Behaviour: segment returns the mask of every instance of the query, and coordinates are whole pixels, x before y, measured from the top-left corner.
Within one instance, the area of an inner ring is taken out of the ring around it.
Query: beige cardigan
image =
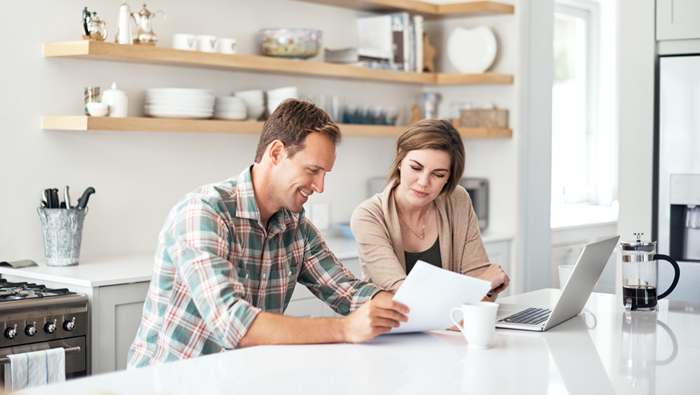
[[[367,200],[354,210],[351,220],[351,228],[357,242],[363,281],[371,282],[390,292],[396,292],[406,278],[406,267],[398,214],[394,198],[394,189],[392,182],[382,192]],[[444,269],[475,277],[483,272],[490,264],[478,227],[478,221],[468,193],[459,185],[450,197],[439,196],[435,201],[437,206],[441,260]]]

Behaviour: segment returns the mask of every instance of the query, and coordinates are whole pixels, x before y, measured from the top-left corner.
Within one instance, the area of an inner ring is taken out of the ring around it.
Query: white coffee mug
[[[575,265],[559,265],[558,268],[559,279],[560,285],[560,289],[564,289],[564,288],[570,277],[574,269]]]
[[[236,40],[232,38],[219,38],[217,42],[217,52],[225,54],[236,54]]]
[[[217,38],[216,36],[208,35],[198,35],[196,37],[198,50],[204,52],[216,52],[216,48]]]
[[[499,304],[491,302],[477,302],[475,303],[465,303],[460,307],[452,309],[450,315],[453,322],[463,334],[468,343],[468,348],[477,349],[487,349],[495,331],[495,320]],[[461,311],[463,315],[463,320],[464,326],[460,325],[454,314],[456,311]]]
[[[192,34],[174,34],[173,37],[172,47],[175,49],[195,51],[197,42],[196,40],[196,36]]]

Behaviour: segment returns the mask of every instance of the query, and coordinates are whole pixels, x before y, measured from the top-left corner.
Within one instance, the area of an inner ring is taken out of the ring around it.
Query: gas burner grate
[[[76,293],[71,292],[66,288],[53,289],[47,288],[44,285],[24,282],[15,283],[9,282],[5,279],[0,279],[0,302],[12,301],[30,299],[67,295],[72,295]]]

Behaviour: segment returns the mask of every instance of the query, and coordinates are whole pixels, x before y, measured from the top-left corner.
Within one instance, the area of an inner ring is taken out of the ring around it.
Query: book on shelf
[[[357,18],[358,44],[358,60],[368,62],[369,67],[383,68],[408,72],[422,72],[423,16],[417,16],[411,17],[408,12],[400,12],[391,14],[361,17]],[[392,65],[387,66],[387,62]]]

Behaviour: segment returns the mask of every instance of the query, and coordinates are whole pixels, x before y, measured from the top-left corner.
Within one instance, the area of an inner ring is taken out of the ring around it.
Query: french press
[[[657,301],[669,295],[677,285],[680,274],[680,268],[674,259],[666,255],[656,254],[656,242],[641,242],[642,233],[634,233],[637,241],[631,242],[621,242],[619,247],[622,257],[622,286],[623,300],[626,310],[657,310]],[[658,276],[658,265],[657,260],[664,260],[670,263],[674,268],[675,272],[672,284],[665,292],[657,296]]]

